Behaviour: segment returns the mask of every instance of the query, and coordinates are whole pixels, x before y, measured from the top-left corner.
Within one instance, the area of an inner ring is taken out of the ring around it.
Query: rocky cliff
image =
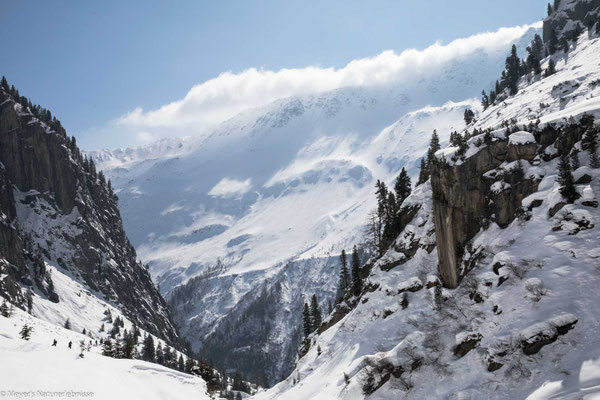
[[[553,30],[558,38],[564,34],[570,39],[573,38],[578,23],[582,29],[586,26],[592,26],[597,22],[600,15],[600,0],[562,0],[553,4],[558,6],[556,9],[552,8],[552,12],[548,15],[543,24],[543,38],[544,42],[549,42]]]
[[[495,171],[500,165],[522,159],[528,163],[536,156],[536,143],[510,144],[508,140],[496,134],[488,145],[483,145],[483,138],[478,138],[471,142],[483,147],[473,155],[453,162],[440,161],[432,165],[431,177],[437,245],[441,275],[445,285],[451,288],[457,287],[462,277],[467,271],[461,270],[461,262],[467,242],[474,237],[484,224],[491,220],[504,227],[514,220],[516,209],[520,206],[521,200],[537,189],[536,181],[528,178],[515,183],[513,175],[510,171]],[[492,187],[497,181],[499,183],[493,191]]]
[[[47,263],[56,266],[86,286],[100,298],[120,308],[127,317],[149,331],[173,343],[179,343],[179,337],[171,320],[167,305],[155,287],[145,266],[136,259],[136,253],[124,232],[116,198],[109,183],[80,152],[73,138],[68,138],[57,120],[40,114],[38,109],[4,85],[0,90],[0,293],[25,309],[29,298],[44,297],[57,303],[61,299],[54,291],[51,274],[46,270]]]
[[[579,123],[574,120],[562,126],[548,125],[541,127],[531,124],[522,131],[516,126],[493,132],[489,131],[472,138],[464,155],[458,157],[455,149],[451,148],[438,153],[438,161],[432,165],[431,178],[437,249],[439,260],[439,272],[446,287],[456,288],[464,275],[468,273],[474,257],[478,256],[477,249],[473,249],[470,240],[482,229],[495,222],[500,228],[506,227],[518,217],[528,218],[528,212],[541,204],[534,201],[524,208],[523,200],[536,191],[543,175],[536,167],[542,161],[549,161],[563,154],[569,154],[575,144],[581,140],[586,129],[593,129],[593,123],[584,118]]]

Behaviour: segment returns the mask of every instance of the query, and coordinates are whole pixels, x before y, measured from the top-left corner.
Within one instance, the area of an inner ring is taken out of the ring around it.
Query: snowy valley
[[[169,138],[146,147],[88,153],[111,179],[118,193],[125,226],[141,258],[149,264],[151,273],[171,305],[182,335],[202,354],[219,354],[221,367],[235,364],[248,378],[271,385],[290,373],[299,343],[300,312],[304,299],[316,294],[323,309],[336,299],[339,251],[361,244],[367,215],[375,206],[373,190],[376,179],[392,182],[404,165],[415,180],[433,128],[439,128],[442,142],[447,143],[450,131],[462,128],[464,109],[480,107],[477,100],[466,100],[478,95],[501,72],[503,60],[514,40],[522,53],[540,28],[540,24],[521,28],[506,39],[502,33],[490,33],[502,41],[467,50],[445,62],[438,70],[425,70],[419,80],[399,77],[399,83],[382,87],[350,87],[313,95],[279,100],[268,106],[242,113],[205,135],[178,140]],[[254,304],[261,304],[267,296],[278,305],[269,313],[246,318]],[[257,331],[256,318],[265,326]]]
[[[356,85],[284,98],[243,112],[196,136],[169,138],[134,148],[82,151],[51,113],[23,96],[3,78],[0,89],[0,355],[1,396],[41,398],[37,390],[60,393],[75,391],[80,398],[209,399],[559,399],[600,398],[600,233],[600,2],[593,0],[561,0],[548,5],[548,16],[540,23],[488,33],[443,45],[434,66],[420,65],[411,76],[399,76],[381,85]],[[29,374],[33,364],[39,377],[32,388]]]

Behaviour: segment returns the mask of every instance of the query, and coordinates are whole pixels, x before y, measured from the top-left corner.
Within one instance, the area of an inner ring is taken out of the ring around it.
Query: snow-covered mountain
[[[337,253],[360,242],[367,214],[375,205],[373,186],[378,178],[390,183],[404,166],[416,177],[419,160],[425,153],[433,128],[443,128],[441,141],[447,141],[450,131],[464,126],[464,109],[480,107],[472,99],[501,72],[509,46],[491,51],[481,48],[455,58],[445,66],[406,83],[381,87],[350,87],[319,94],[282,99],[265,107],[241,113],[204,136],[181,139],[166,139],[153,145],[132,149],[88,152],[110,179],[117,191],[126,229],[141,258],[150,265],[151,273],[172,305],[176,320],[184,337],[197,349],[211,353],[214,361],[251,375],[258,372],[244,362],[232,366],[232,360],[241,358],[256,363],[267,362],[269,372],[252,378],[273,384],[291,369],[299,336],[299,310],[304,297],[317,293],[323,307],[334,298],[337,282]],[[276,322],[252,336],[254,345],[243,345],[223,334],[248,319],[238,318],[246,309],[265,297],[264,293],[277,297],[278,308],[269,319]],[[539,28],[531,28],[517,41],[521,53]],[[272,347],[278,347],[266,355],[263,346]]]
[[[600,29],[584,30],[575,42],[570,40],[568,52],[560,49],[552,56],[557,72],[549,76],[521,80],[518,93],[479,113],[468,131],[492,129],[469,138],[465,148],[449,146],[439,151],[431,181],[417,187],[401,208],[409,222],[385,255],[374,262],[362,297],[347,300],[355,307],[348,313],[336,310],[309,339],[310,348],[286,380],[254,398],[259,399],[362,399],[479,398],[502,399],[597,398],[600,388],[600,356],[599,315],[595,310],[599,300],[600,212],[598,208],[600,169],[590,167],[591,149],[584,138],[599,137],[600,96],[600,71],[597,54],[600,49]],[[578,160],[573,172],[577,200],[569,204],[561,194],[558,166],[559,154]],[[442,287],[450,285],[443,270],[454,267],[461,283],[455,290]],[[578,2],[563,2],[557,13],[565,13]],[[486,206],[488,214],[470,215]],[[595,5],[591,13],[598,21],[598,9]],[[541,65],[546,69],[550,63],[547,57]],[[466,226],[475,226],[473,234]],[[447,263],[455,258],[456,266]]]
[[[39,301],[48,300],[47,307],[40,311],[46,315],[52,314],[60,318],[63,311],[61,298],[69,299],[73,293],[61,292],[52,275],[53,270],[66,274],[83,286],[91,298],[113,305],[129,318],[150,332],[174,344],[181,343],[167,306],[151,279],[147,269],[136,257],[136,252],[124,233],[114,193],[102,174],[84,157],[56,119],[51,119],[49,112],[32,105],[13,88],[9,90],[7,81],[3,80],[0,90],[0,209],[1,255],[0,294],[16,305],[29,308]]]
[[[24,97],[3,77],[0,83],[0,356],[2,360],[2,396],[40,398],[48,397],[161,398],[175,389],[178,393],[168,398],[210,398],[208,392],[229,388],[222,375],[203,360],[196,361],[178,333],[166,302],[153,282],[147,269],[136,257],[136,253],[124,232],[115,194],[110,183],[80,151],[73,138],[68,137],[60,122],[47,111]],[[237,379],[239,389],[254,390]]]

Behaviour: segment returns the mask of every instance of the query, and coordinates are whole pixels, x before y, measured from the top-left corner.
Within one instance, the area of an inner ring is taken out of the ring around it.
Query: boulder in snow
[[[534,354],[540,351],[543,346],[550,344],[557,340],[558,336],[566,334],[578,321],[577,317],[572,314],[562,314],[545,321],[534,324],[520,332],[520,339],[523,352],[528,355]]]
[[[416,292],[422,289],[423,288],[423,284],[420,279],[416,277],[413,277],[401,283],[398,287],[398,294],[409,291],[412,292]]]
[[[456,335],[455,340],[456,344],[453,351],[455,356],[460,358],[467,354],[471,350],[481,341],[482,337],[481,333],[475,332],[461,332]]]

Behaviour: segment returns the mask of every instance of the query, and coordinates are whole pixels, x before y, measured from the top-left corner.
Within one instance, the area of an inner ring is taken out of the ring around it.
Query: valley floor
[[[142,399],[146,400],[181,399],[210,399],[204,381],[200,378],[180,372],[155,364],[139,360],[115,359],[101,355],[102,348],[94,341],[89,352],[86,348],[83,352],[84,357],[80,358],[80,341],[84,339],[87,346],[90,337],[50,324],[18,310],[10,318],[0,317],[0,399],[21,398],[45,398]],[[24,323],[34,328],[29,341],[23,340],[19,334]],[[52,346],[54,338],[58,342],[56,347]],[[72,341],[72,349],[68,348],[68,341]]]

